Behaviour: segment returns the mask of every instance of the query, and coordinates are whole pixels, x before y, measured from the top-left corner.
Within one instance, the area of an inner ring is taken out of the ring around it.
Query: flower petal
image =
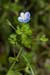
[[[22,17],[18,17],[18,21],[20,22],[24,22],[23,21]]]
[[[25,15],[22,11],[20,14],[21,17]]]
[[[25,18],[30,18],[30,12],[26,12],[25,14]]]
[[[30,18],[26,18],[26,19],[22,21],[25,23],[26,23],[30,21]]]

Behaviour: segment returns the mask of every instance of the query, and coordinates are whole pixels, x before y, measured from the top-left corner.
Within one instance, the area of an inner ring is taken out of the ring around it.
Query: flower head
[[[21,22],[26,23],[30,21],[30,12],[24,12],[26,13],[22,12],[21,11],[19,18],[18,16],[18,21]]]

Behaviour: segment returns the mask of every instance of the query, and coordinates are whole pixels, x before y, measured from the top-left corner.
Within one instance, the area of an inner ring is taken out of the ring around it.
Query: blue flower
[[[26,13],[21,12],[19,18],[18,16],[18,21],[22,23],[26,23],[30,21],[30,12],[24,12]]]

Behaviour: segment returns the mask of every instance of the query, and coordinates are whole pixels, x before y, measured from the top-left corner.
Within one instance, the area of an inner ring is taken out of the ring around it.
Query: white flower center
[[[25,14],[23,12],[19,15],[24,19],[25,19]]]

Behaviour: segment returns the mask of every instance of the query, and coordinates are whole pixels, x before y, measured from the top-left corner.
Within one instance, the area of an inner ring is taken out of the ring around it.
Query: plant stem
[[[14,29],[16,31],[15,27],[13,26],[9,20],[7,20],[8,23],[10,27]]]
[[[21,48],[19,51],[18,55],[17,55],[16,59],[18,59],[23,49]]]
[[[31,71],[32,75],[34,75],[33,69],[32,68],[26,57],[22,55],[22,56],[28,64],[29,67]]]
[[[16,57],[16,61],[14,61],[10,68],[8,72],[14,68],[12,67],[14,67],[16,62],[20,55],[22,51],[22,47],[19,51],[18,55]]]

